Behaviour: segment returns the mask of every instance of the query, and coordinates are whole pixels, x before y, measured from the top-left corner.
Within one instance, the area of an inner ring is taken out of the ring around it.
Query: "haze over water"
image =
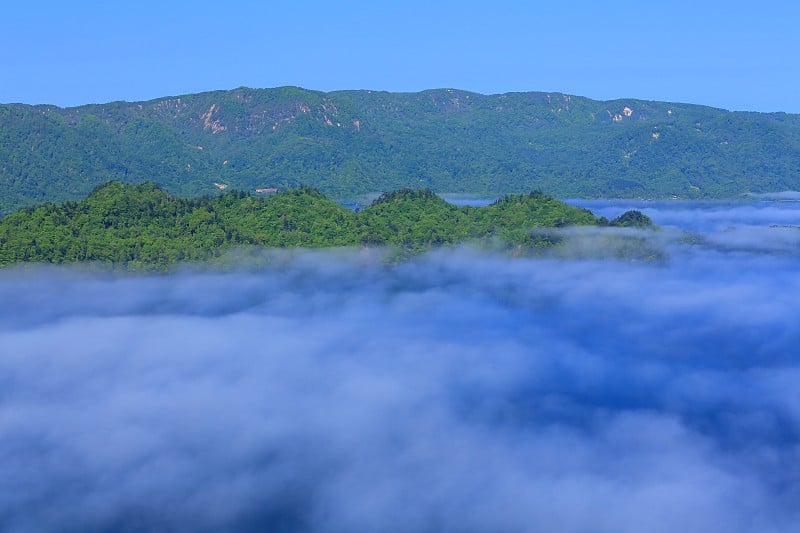
[[[800,323],[800,228],[800,214],[799,203],[582,202],[597,214],[611,218],[638,207],[663,228],[659,231],[567,229],[565,245],[539,258],[512,258],[467,247],[440,250],[409,262],[386,265],[376,250],[264,251],[259,260],[220,272],[187,268],[171,275],[127,276],[68,268],[7,269],[0,272],[0,521],[8,531],[112,529],[518,530],[635,532],[700,531],[795,531],[800,519]]]
[[[796,198],[791,201],[742,201],[738,202],[720,201],[670,201],[594,200],[569,200],[570,204],[587,208],[599,216],[605,216],[610,219],[618,215],[620,211],[631,209],[639,210],[656,220],[659,226],[706,232],[746,226],[751,227],[762,227],[791,225],[800,226],[800,202]]]

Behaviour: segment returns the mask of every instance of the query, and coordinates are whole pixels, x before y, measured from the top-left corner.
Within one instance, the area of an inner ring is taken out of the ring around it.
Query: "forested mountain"
[[[531,228],[589,224],[646,225],[649,221],[626,214],[609,223],[584,209],[573,207],[539,192],[507,196],[487,207],[468,207],[449,204],[430,191],[405,189],[383,195],[360,212],[350,210],[327,198],[315,189],[304,187],[261,198],[240,191],[189,199],[172,196],[153,183],[134,185],[111,182],[98,187],[84,200],[25,208],[0,220],[0,265],[22,262],[43,262],[58,263],[97,261],[134,267],[164,267],[179,261],[204,260],[221,255],[228,248],[238,245],[254,245],[272,247],[395,246],[412,252],[468,240],[490,238],[515,246],[542,246],[550,243],[531,234]]]
[[[7,214],[22,205],[82,198],[97,185],[110,180],[133,182],[154,181],[172,193],[187,196],[216,193],[223,189],[286,188],[306,183],[337,199],[404,187],[498,195],[538,189],[560,197],[733,197],[745,192],[770,192],[800,188],[800,115],[731,112],[702,106],[633,100],[599,101],[557,93],[513,93],[490,96],[450,89],[408,93],[364,91],[319,92],[286,87],[271,89],[237,89],[180,96],[135,103],[117,102],[71,108],[9,104],[0,106],[0,214]]]

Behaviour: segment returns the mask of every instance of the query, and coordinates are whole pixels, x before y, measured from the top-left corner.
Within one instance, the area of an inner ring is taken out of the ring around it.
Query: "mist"
[[[589,209],[597,215],[606,217],[610,219],[629,209],[637,209],[648,215],[661,227],[706,232],[720,231],[743,227],[796,226],[800,225],[800,202],[788,200],[793,197],[777,195],[784,201],[743,201],[739,202],[717,201],[671,201],[601,200],[572,200],[568,202]]]
[[[794,531],[800,520],[800,321],[800,282],[796,228],[771,228],[760,212],[746,218],[735,205],[728,214],[697,210],[691,238],[670,224],[660,231],[565,230],[566,244],[541,258],[513,258],[468,247],[439,250],[410,261],[388,264],[376,250],[263,251],[256,260],[223,270],[184,269],[167,275],[125,275],[59,267],[0,270],[0,522],[7,531],[180,530],[533,530],[559,532]],[[601,251],[625,248],[632,239],[660,252],[647,258]],[[664,206],[663,220],[691,218]]]

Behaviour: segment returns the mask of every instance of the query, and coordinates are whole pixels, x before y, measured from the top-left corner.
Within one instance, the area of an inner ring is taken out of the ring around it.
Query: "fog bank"
[[[410,262],[388,266],[366,251],[268,253],[259,268],[140,276],[85,273],[75,269],[39,268],[0,271],[0,523],[9,531],[122,529],[245,530],[538,530],[558,532],[793,531],[800,522],[800,369],[800,276],[792,233],[776,247],[762,247],[763,238],[740,239],[748,231],[782,230],[764,227],[705,233],[690,241],[671,231],[602,233],[641,236],[666,255],[654,261],[620,260],[591,252],[598,235],[575,233],[566,250],[546,257],[512,259],[467,248],[439,251]]]

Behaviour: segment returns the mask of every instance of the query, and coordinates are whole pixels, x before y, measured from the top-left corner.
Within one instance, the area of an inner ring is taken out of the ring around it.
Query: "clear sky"
[[[295,85],[318,90],[359,89],[406,91],[451,87],[485,93],[516,91],[557,91],[600,99],[625,97],[697,103],[736,110],[800,112],[800,2],[786,0],[749,2],[707,0],[576,2],[550,0],[546,2],[494,0],[482,2],[438,0],[393,2],[367,1],[192,1],[10,1],[3,5],[3,29],[0,33],[0,102],[50,103],[64,106],[118,100],[138,100],[217,89]]]

